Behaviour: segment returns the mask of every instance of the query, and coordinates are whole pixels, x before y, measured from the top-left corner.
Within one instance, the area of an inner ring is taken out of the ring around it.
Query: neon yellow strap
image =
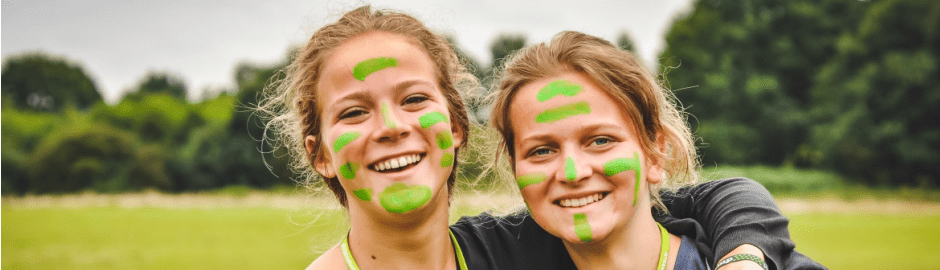
[[[657,270],[665,270],[668,259],[668,255],[670,247],[669,240],[669,234],[666,230],[661,224],[657,223],[658,226],[661,232],[661,252],[659,260]]]
[[[348,233],[346,238],[345,237],[341,245],[344,260],[349,270],[360,270],[357,264],[350,251],[348,241]],[[457,240],[452,231],[449,231],[449,235],[452,240],[454,248],[457,258],[458,268],[461,270],[468,270],[462,251]]]

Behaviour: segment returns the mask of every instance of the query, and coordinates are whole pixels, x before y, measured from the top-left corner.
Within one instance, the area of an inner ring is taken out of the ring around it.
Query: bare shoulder
[[[335,246],[320,256],[311,264],[306,268],[307,270],[322,269],[330,269],[343,270],[347,269],[340,250],[339,246]]]

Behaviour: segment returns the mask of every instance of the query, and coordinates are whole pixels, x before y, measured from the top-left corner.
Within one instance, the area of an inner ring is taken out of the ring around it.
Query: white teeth
[[[595,194],[583,198],[575,199],[564,199],[559,201],[559,205],[563,207],[579,207],[587,205],[598,201],[603,199],[603,195],[599,194]]]
[[[392,158],[383,162],[379,162],[374,165],[373,166],[376,171],[382,171],[392,169],[396,169],[412,164],[416,163],[420,161],[420,155],[411,155],[407,156],[403,156],[395,158]]]

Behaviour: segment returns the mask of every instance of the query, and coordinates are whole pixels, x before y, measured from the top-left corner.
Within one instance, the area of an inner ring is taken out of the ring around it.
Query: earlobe
[[[326,178],[332,178],[336,177],[336,173],[333,169],[331,165],[329,154],[324,151],[320,151],[316,146],[316,142],[317,138],[311,135],[305,137],[304,143],[307,151],[308,158],[316,159],[312,162],[311,162],[317,172],[322,176]],[[319,151],[319,153],[314,156],[314,151]]]
[[[465,139],[464,134],[464,132],[460,129],[461,128],[453,124],[452,129],[453,141],[453,145],[455,149],[460,146],[464,139]]]

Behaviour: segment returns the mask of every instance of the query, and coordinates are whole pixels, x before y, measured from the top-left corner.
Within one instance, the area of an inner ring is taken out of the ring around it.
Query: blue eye
[[[548,148],[543,148],[545,147],[541,148],[538,148],[530,152],[529,156],[543,156],[551,154],[553,152]]]
[[[611,139],[603,137],[601,138],[595,139],[595,140],[591,142],[591,145],[597,146],[609,144]]]

